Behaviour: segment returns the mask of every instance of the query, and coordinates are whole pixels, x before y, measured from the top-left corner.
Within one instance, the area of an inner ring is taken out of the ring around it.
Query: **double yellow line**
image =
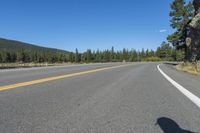
[[[46,82],[60,79],[72,77],[86,74],[97,72],[111,69],[116,68],[122,67],[124,66],[128,66],[126,65],[120,65],[118,66],[108,67],[104,68],[96,69],[86,71],[74,73],[63,75],[62,75],[51,77],[44,78],[30,81],[18,83],[9,85],[1,86],[0,87],[0,91],[12,89],[16,88],[21,87],[32,85]]]

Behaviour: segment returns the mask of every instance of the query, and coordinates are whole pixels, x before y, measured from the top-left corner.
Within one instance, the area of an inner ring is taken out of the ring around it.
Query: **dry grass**
[[[22,68],[35,67],[39,67],[54,66],[69,65],[73,63],[0,63],[0,69],[5,69],[18,68]]]
[[[183,62],[185,63],[181,63],[175,67],[179,70],[181,70],[192,74],[199,75],[200,75],[200,62],[191,63],[187,62]]]

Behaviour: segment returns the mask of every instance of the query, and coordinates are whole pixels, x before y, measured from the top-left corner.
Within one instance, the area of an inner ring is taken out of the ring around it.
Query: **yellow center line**
[[[16,88],[21,87],[32,85],[46,82],[60,79],[71,77],[82,75],[92,73],[101,71],[105,70],[114,69],[112,68],[117,68],[125,66],[128,66],[126,65],[120,65],[118,66],[108,67],[104,68],[96,69],[86,71],[74,73],[63,75],[62,75],[51,77],[44,78],[30,81],[18,83],[9,85],[1,86],[0,87],[0,91],[12,89]]]

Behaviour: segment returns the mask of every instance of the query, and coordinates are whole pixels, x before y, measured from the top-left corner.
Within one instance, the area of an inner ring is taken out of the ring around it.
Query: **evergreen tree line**
[[[104,51],[99,50],[93,51],[90,49],[82,53],[78,53],[78,49],[77,48],[75,52],[56,52],[48,51],[50,52],[44,51],[32,51],[24,49],[18,50],[0,50],[0,63],[12,63],[16,62],[27,63],[31,62],[40,63],[48,62],[49,63],[60,63],[65,62],[80,63],[101,62],[120,62],[124,61],[129,62],[150,61],[171,61],[182,60],[184,56],[182,52],[172,47],[169,43],[163,42],[160,47],[157,48],[157,50],[153,50],[143,49],[140,51],[138,51],[134,49],[129,50],[124,48],[124,49],[119,51],[115,51],[113,46],[111,49],[103,50]]]

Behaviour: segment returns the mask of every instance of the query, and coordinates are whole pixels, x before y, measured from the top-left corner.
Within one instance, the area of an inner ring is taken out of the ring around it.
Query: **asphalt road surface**
[[[97,64],[79,65],[56,67],[22,69],[6,70],[0,70],[0,133],[164,133],[200,133],[200,108],[198,102],[200,95],[200,77],[192,75],[176,70],[172,65],[162,64],[159,67],[162,71],[177,83],[186,89],[197,98],[193,101],[187,96],[165,78],[158,69],[158,63],[110,63],[106,64]]]

